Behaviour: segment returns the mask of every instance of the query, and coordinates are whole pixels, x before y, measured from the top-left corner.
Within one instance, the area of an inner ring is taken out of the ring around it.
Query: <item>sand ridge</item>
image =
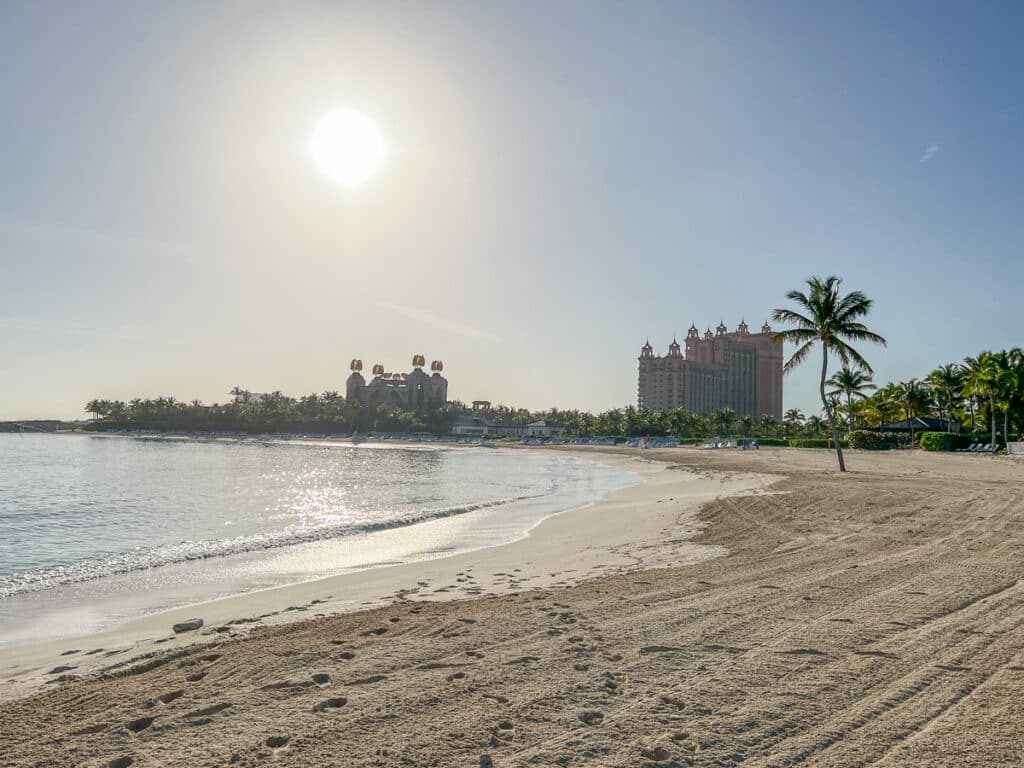
[[[645,569],[639,538],[632,554],[640,566],[559,587],[552,583],[510,594],[442,602],[403,595],[386,607],[262,629],[243,639],[179,649],[99,679],[72,680],[40,694],[8,703],[0,711],[0,759],[11,765],[157,766],[162,765],[510,766],[547,765],[884,766],[1020,765],[1024,759],[1020,725],[1024,720],[1024,463],[987,457],[852,453],[848,475],[838,475],[824,451],[729,452],[648,451],[691,470],[785,475],[767,492],[720,496],[703,507],[701,544],[728,548],[728,557]]]

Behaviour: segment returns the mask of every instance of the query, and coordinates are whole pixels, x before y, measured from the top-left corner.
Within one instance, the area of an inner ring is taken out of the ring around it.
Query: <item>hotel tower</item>
[[[685,340],[685,354],[674,338],[665,356],[655,356],[649,341],[642,347],[639,359],[638,394],[638,407],[657,411],[672,408],[683,408],[694,413],[707,415],[720,408],[730,407],[738,417],[749,416],[757,418],[767,414],[777,421],[782,421],[783,383],[783,344],[775,340],[775,334],[766,322],[759,333],[751,333],[746,323],[741,321],[735,332],[729,332],[724,324],[720,324],[714,334],[709,328],[702,337],[695,325],[691,325]]]

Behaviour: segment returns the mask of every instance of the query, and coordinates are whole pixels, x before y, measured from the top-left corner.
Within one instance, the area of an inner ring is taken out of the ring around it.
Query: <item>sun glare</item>
[[[355,186],[367,181],[380,169],[387,156],[387,148],[383,136],[375,123],[363,113],[342,108],[323,117],[315,127],[310,140],[310,149],[315,163],[324,174],[343,186]]]

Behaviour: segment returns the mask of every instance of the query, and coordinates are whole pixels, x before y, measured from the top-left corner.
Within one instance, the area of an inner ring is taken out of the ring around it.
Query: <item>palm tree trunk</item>
[[[829,405],[825,392],[828,358],[828,348],[827,344],[823,343],[823,360],[820,383],[820,396],[831,428],[832,436],[836,450],[840,471],[845,472],[846,468],[833,412]]]
[[[1004,426],[1003,435],[1004,443],[1009,443],[1009,406],[1008,404],[1004,411]]]
[[[852,393],[847,392],[848,408],[848,433],[853,431],[853,421],[852,398]]]
[[[991,434],[990,449],[995,450],[997,442],[996,439],[996,420],[995,403],[993,399],[990,399],[991,427]]]

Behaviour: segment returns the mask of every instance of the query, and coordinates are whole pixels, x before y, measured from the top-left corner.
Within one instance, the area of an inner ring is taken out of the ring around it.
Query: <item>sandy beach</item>
[[[1024,762],[1024,588],[1024,464],[1013,459],[947,454],[851,452],[849,474],[834,472],[834,456],[824,451],[782,449],[753,452],[677,450],[587,453],[641,471],[646,482],[615,492],[601,503],[548,518],[518,543],[419,563],[382,568],[205,604],[132,622],[106,635],[1,651],[0,764],[45,766],[298,765],[375,766],[677,765],[1010,766]],[[172,635],[172,622],[202,616],[205,634]]]

